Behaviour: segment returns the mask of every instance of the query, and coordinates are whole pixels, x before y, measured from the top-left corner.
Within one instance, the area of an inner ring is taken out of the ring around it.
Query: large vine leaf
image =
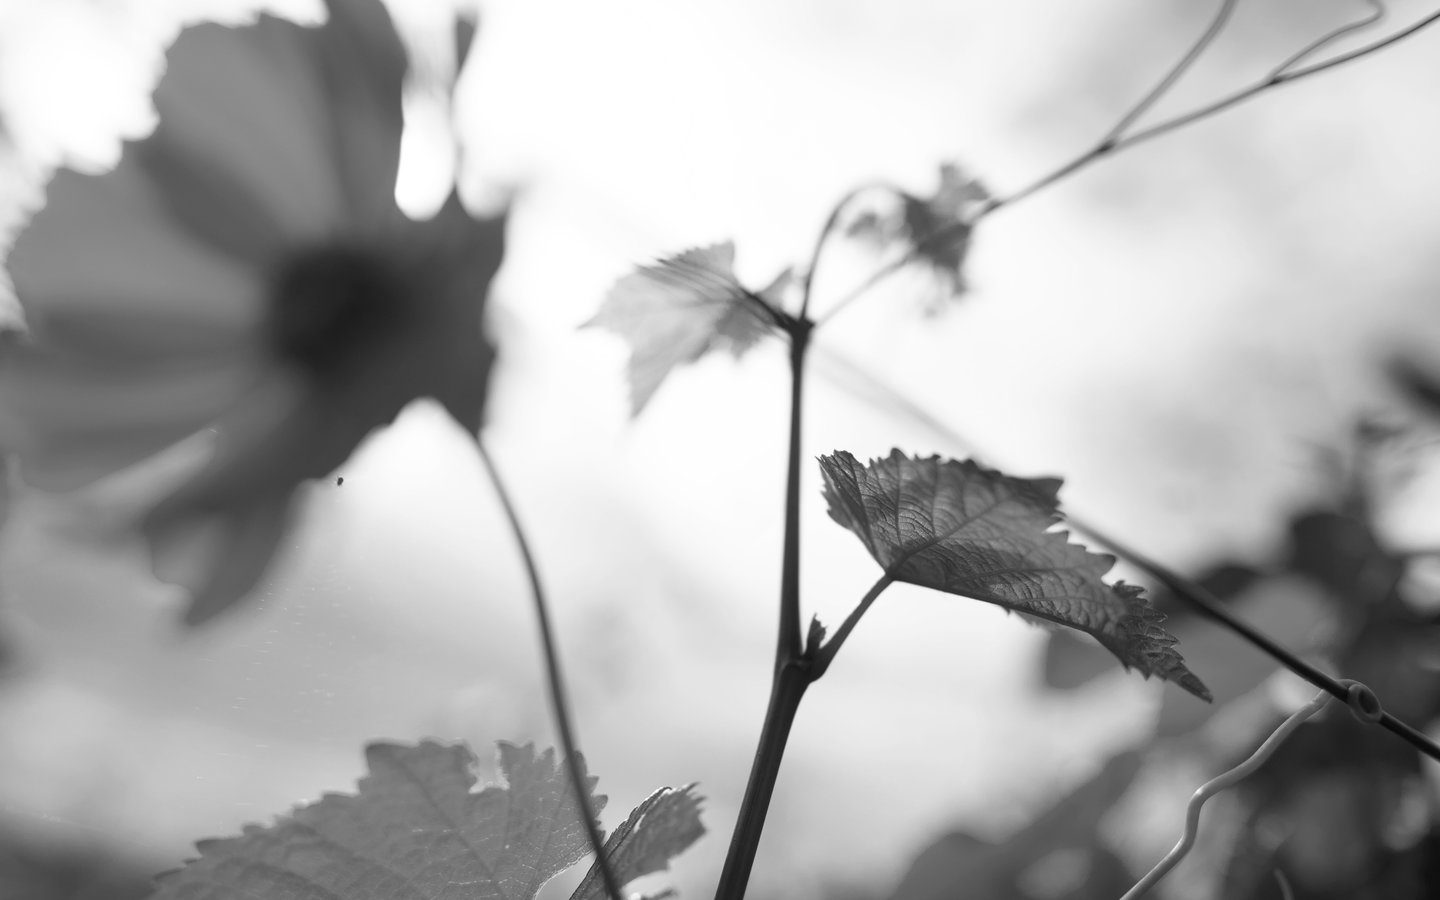
[[[567,773],[552,749],[537,755],[533,747],[499,743],[500,768],[506,784],[473,792],[475,757],[468,747],[424,741],[416,747],[374,742],[365,749],[370,774],[360,780],[356,795],[330,794],[267,827],[247,826],[240,837],[199,842],[200,858],[160,877],[154,900],[531,900],[548,880],[580,860],[590,849]],[[642,804],[605,846],[622,883],[663,868],[704,832],[699,820],[699,799],[689,786],[680,790],[662,789]],[[607,798],[593,793],[595,778],[585,778],[592,808],[599,813]]]
[[[788,270],[760,292],[748,291],[733,272],[734,243],[726,243],[688,250],[626,275],[610,290],[596,315],[582,327],[603,327],[621,335],[632,349],[628,367],[632,415],[638,415],[673,368],[695,361],[711,350],[727,349],[738,358],[765,336],[774,325],[765,308],[775,309],[791,278]]]
[[[1067,532],[1050,530],[1060,519],[1057,499],[1061,480],[1012,478],[973,462],[910,457],[894,449],[889,457],[864,465],[844,450],[820,459],[830,516],[857,535],[890,578],[992,603],[1004,608],[1083,631],[1111,651],[1125,667],[1169,680],[1207,701],[1210,692],[1186,666],[1174,646],[1177,640],[1160,626],[1165,617],[1151,606],[1137,587],[1120,583],[1108,586],[1101,578],[1114,564],[1114,557],[1090,552],[1068,541]]]

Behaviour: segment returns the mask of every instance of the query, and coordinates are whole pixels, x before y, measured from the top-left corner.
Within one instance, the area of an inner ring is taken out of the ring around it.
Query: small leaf
[[[640,877],[668,869],[669,860],[686,849],[705,833],[699,818],[701,797],[693,793],[694,784],[679,789],[663,788],[654,792],[634,810],[604,844],[605,853],[620,883],[626,884]],[[570,900],[605,900],[604,882],[597,865],[592,865]]]
[[[357,795],[330,794],[267,827],[247,826],[240,837],[199,842],[200,857],[180,870],[162,875],[152,900],[241,900],[264,897],[291,900],[485,900],[531,900],[548,880],[585,856],[590,849],[567,773],[551,749],[537,756],[532,745],[500,744],[500,768],[507,784],[473,792],[475,756],[466,746],[427,742],[411,747],[379,742],[366,747],[370,775],[360,780]],[[633,879],[636,870],[654,871],[699,836],[698,799],[688,789],[658,792],[632,815],[626,835],[643,828],[640,852],[631,852],[621,880]],[[605,797],[593,794],[594,777],[585,779],[596,812],[605,805]],[[672,800],[659,817],[653,810],[673,794],[686,799]],[[624,838],[610,841],[624,853]]]
[[[1188,670],[1173,646],[1177,641],[1159,625],[1165,617],[1151,606],[1137,587],[1124,584],[1107,585],[1101,578],[1115,562],[1112,556],[1092,553],[1067,541],[1068,533],[1049,530],[1059,521],[1058,502],[1059,479],[1015,479],[969,461],[912,458],[895,449],[888,458],[863,465],[844,450],[820,459],[830,516],[857,535],[890,578],[996,604],[1006,609],[1074,628],[1092,635],[1127,667],[1172,681],[1207,701],[1209,690]]]
[[[960,167],[952,163],[944,163],[940,170],[940,182],[935,193],[926,199],[906,194],[904,216],[906,230],[917,254],[951,282],[954,294],[962,293],[965,288],[963,269],[972,231],[975,208],[989,199],[989,194],[978,181],[966,175]]]
[[[805,654],[813,656],[821,647],[827,632],[826,626],[819,620],[818,616],[813,616],[809,626],[805,643]]]
[[[967,288],[963,270],[977,213],[992,198],[979,181],[969,176],[956,164],[947,162],[940,166],[940,182],[932,196],[923,197],[900,191],[900,209],[883,213],[873,210],[865,210],[853,220],[847,229],[849,235],[885,242],[899,240],[907,244],[914,258],[927,264],[940,277],[946,298],[964,293]]]
[[[727,349],[738,358],[769,332],[773,324],[765,308],[776,309],[781,295],[790,282],[790,272],[785,272],[758,294],[743,287],[733,272],[734,245],[728,242],[708,247],[693,249],[644,267],[620,279],[608,293],[597,315],[581,327],[603,327],[621,335],[632,348],[628,369],[632,414],[637,416],[672,369],[678,365],[694,362],[710,350]]]

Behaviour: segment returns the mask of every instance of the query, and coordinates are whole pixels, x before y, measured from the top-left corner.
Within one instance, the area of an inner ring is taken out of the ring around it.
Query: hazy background
[[[741,278],[758,286],[806,257],[831,204],[852,185],[880,177],[925,194],[952,158],[1004,195],[1084,150],[1185,50],[1215,6],[1190,0],[1033,0],[991,4],[914,0],[514,0],[484,3],[481,32],[457,96],[468,195],[518,186],[510,248],[491,308],[503,359],[491,397],[490,438],[534,537],[555,608],[584,749],[610,798],[609,825],[657,785],[701,781],[711,834],[677,863],[675,881],[690,898],[712,891],[764,712],[778,581],[787,373],[778,341],[737,363],[716,357],[673,375],[639,421],[628,421],[619,341],[578,327],[631,266],[689,246],[734,239]],[[818,342],[896,387],[1016,475],[1063,474],[1067,505],[1170,564],[1265,556],[1279,538],[1280,512],[1322,489],[1321,449],[1341,444],[1358,412],[1394,407],[1376,365],[1390,351],[1440,348],[1436,239],[1440,234],[1440,29],[1124,153],[983,222],[970,255],[971,293],[940,317],[924,317],[915,279],[897,278],[826,327]],[[494,739],[552,741],[529,602],[512,543],[463,436],[423,403],[362,448],[333,481],[312,486],[303,526],[261,601],[196,634],[178,630],[179,596],[151,578],[139,547],[98,542],[92,524],[124,482],[63,499],[20,493],[0,538],[0,597],[12,670],[0,686],[0,827],[64,846],[109,848],[159,869],[176,865],[197,837],[226,834],[325,792],[352,787],[365,740],[467,737],[487,761]],[[1039,632],[989,606],[900,586],[886,593],[799,714],[756,870],[762,895],[802,896],[832,881],[887,886],[920,843],[950,823],[1000,832],[1147,730],[1159,688],[1118,672],[1063,698],[1036,690]],[[104,167],[153,124],[147,98],[178,22],[255,6],[217,0],[5,0],[0,3],[0,111],[8,128],[5,219],[13,228],[50,166]],[[1363,11],[1363,3],[1245,0],[1226,35],[1158,113],[1174,112],[1250,82],[1318,34]],[[966,448],[821,376],[813,380],[805,452],[961,454]],[[827,519],[812,465],[805,494],[805,608],[836,624],[877,574],[858,542]],[[415,211],[434,205],[449,174],[434,151],[437,113],[417,98],[400,197]],[[448,1],[391,3],[428,70],[444,71]],[[828,256],[819,283],[819,310],[866,274],[871,261],[855,247]],[[1432,489],[1393,514],[1396,541],[1440,542]],[[1394,23],[1418,17],[1426,3],[1393,3]],[[270,5],[314,19],[318,2]]]

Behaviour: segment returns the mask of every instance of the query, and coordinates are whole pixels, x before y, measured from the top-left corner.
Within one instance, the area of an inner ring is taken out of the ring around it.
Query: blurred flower
[[[6,356],[4,380],[5,441],[20,454],[22,477],[41,488],[74,489],[138,462],[200,431],[212,431],[215,451],[207,463],[142,516],[159,576],[193,591],[186,622],[203,622],[251,591],[267,568],[293,515],[297,486],[335,470],[366,435],[418,397],[435,397],[465,429],[478,429],[493,349],[481,333],[481,309],[502,255],[504,218],[471,218],[453,191],[438,216],[422,223],[405,218],[394,199],[402,125],[401,92],[407,64],[401,44],[379,0],[329,0],[326,25],[312,29],[267,16],[242,29],[206,24],[185,31],[168,53],[168,68],[154,95],[160,125],[146,140],[127,144],[117,169],[94,177],[62,170],[49,186],[46,205],[19,236],[7,262],[30,329],[29,337]]]

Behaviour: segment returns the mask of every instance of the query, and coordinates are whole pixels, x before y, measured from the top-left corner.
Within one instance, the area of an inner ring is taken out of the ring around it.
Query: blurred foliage
[[[935,900],[959,895],[974,900],[1045,900],[1063,896],[1072,900],[1106,900],[1120,896],[1136,882],[1118,856],[1101,842],[1097,826],[1102,816],[1130,786],[1140,768],[1141,755],[1128,751],[1113,757],[1095,777],[1076,789],[1007,840],[993,844],[962,830],[947,833],[922,850],[891,896],[891,900]]]
[[[1281,721],[1295,702],[1276,698],[1278,664],[1191,610],[1181,598],[1161,588],[1154,594],[1194,668],[1216,690],[1215,706],[1199,705],[1178,690],[1167,688],[1148,747],[1115,756],[1100,774],[1003,843],[991,845],[965,832],[949,833],[922,851],[893,894],[894,900],[964,896],[970,900],[1118,897],[1180,836],[1185,798],[1204,781],[1244,760]],[[1415,900],[1440,896],[1440,805],[1415,750],[1336,705],[1297,731],[1258,772],[1206,807],[1199,841],[1184,864],[1157,888],[1160,897],[1281,900],[1281,875],[1297,900]],[[1296,510],[1289,519],[1285,544],[1265,565],[1225,558],[1205,567],[1192,578],[1249,622],[1332,672],[1367,683],[1395,716],[1426,731],[1440,721],[1440,622],[1433,601],[1404,576],[1422,555],[1394,550],[1379,534],[1377,522],[1385,504],[1414,472],[1413,433],[1365,421],[1355,428],[1352,445],[1323,458],[1333,489],[1328,500]],[[1112,668],[1102,649],[1066,630],[1050,634],[1042,671],[1049,690],[1072,691]],[[1040,864],[1058,858],[1048,874]]]
[[[8,900],[138,900],[149,895],[153,887],[152,868],[99,849],[44,846],[9,832],[0,832],[0,896]]]

